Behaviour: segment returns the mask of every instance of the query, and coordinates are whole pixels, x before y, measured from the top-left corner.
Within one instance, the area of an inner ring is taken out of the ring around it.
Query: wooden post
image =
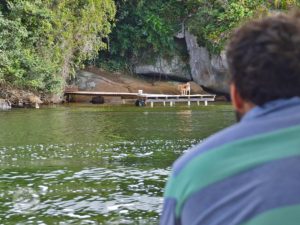
[[[166,102],[164,101],[163,100],[163,105],[166,106]]]
[[[170,102],[170,107],[174,106],[173,105],[173,102],[171,100]]]
[[[122,99],[122,103],[125,104],[126,104],[126,103],[125,99]]]
[[[188,105],[190,108],[191,103],[192,102],[188,101]]]
[[[151,108],[153,108],[154,104],[151,100]]]
[[[208,104],[208,101],[206,99],[205,101],[205,106],[209,105]]]
[[[200,102],[198,100],[197,103],[198,107],[200,104]]]

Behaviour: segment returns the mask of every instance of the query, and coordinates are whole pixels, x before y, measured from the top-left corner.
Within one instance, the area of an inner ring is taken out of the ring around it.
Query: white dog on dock
[[[190,82],[185,83],[187,84],[182,84],[178,85],[178,89],[180,90],[181,95],[190,95],[191,90],[190,83]]]

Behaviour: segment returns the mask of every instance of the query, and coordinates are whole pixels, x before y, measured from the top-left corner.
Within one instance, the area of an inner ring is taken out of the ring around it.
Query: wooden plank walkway
[[[200,105],[200,102],[204,102],[204,105],[207,106],[209,101],[210,102],[215,101],[215,95],[202,95],[198,94],[194,95],[176,95],[154,94],[149,94],[140,92],[138,93],[116,92],[100,92],[80,91],[65,91],[65,95],[67,96],[67,100],[68,102],[70,96],[73,95],[99,96],[113,96],[120,97],[123,99],[130,99],[134,98],[138,101],[143,101],[143,103],[147,105],[149,102],[152,108],[153,106],[154,108],[154,103],[162,103],[165,107],[167,102],[168,103],[172,106],[176,103],[183,102],[187,102],[188,106],[190,106],[192,101],[193,102],[197,102],[198,105]]]
[[[78,95],[95,96],[109,96],[126,97],[137,97],[138,95],[138,93],[134,93],[120,92],[99,92],[83,91],[66,91],[64,92],[66,96],[71,95]]]

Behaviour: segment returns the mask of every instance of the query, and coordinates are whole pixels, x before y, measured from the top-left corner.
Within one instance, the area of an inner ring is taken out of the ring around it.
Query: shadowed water
[[[233,113],[230,105],[212,105],[205,107],[150,108],[94,106],[77,106],[45,108],[38,110],[20,109],[0,113],[0,224],[57,224],[61,225],[70,224],[157,224],[161,210],[163,190],[172,163],[185,151],[211,134],[233,123]]]

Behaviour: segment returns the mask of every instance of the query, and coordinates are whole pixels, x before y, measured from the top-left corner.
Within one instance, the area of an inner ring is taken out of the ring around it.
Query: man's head
[[[278,99],[285,99],[300,95],[300,15],[294,14],[292,15],[279,15],[249,22],[236,31],[233,35],[228,46],[227,55],[230,73],[232,77],[231,92],[233,103],[237,111],[240,115],[244,114],[256,105],[261,106],[270,101]]]

